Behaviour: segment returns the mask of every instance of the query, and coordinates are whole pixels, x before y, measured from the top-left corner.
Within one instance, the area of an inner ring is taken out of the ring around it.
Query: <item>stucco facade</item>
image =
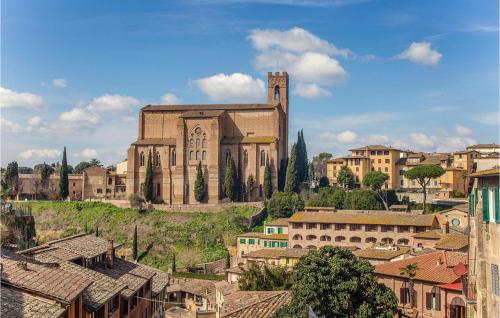
[[[196,165],[201,161],[208,189],[206,199],[210,203],[218,203],[222,198],[222,184],[227,157],[231,156],[234,160],[243,185],[250,174],[256,179],[255,188],[251,194],[252,198],[261,198],[265,164],[268,159],[271,167],[273,187],[277,187],[277,176],[281,161],[287,158],[288,114],[288,73],[282,73],[268,73],[268,96],[266,104],[222,104],[200,105],[148,105],[141,109],[139,116],[139,129],[137,141],[132,144],[128,151],[127,182],[127,193],[141,193],[145,178],[148,155],[152,153],[154,194],[155,200],[162,201],[168,204],[181,204],[196,203],[193,190],[196,177]]]

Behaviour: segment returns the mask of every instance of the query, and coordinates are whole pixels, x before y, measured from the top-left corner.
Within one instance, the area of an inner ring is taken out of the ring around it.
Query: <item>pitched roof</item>
[[[24,256],[16,255],[6,255],[2,254],[0,260],[3,267],[1,275],[1,283],[16,287],[20,289],[42,295],[47,298],[53,299],[65,303],[70,303],[84,291],[93,282],[82,276],[61,269],[57,264],[45,264]]]
[[[466,147],[466,149],[481,148],[496,148],[500,147],[500,145],[499,145],[495,143],[489,143],[487,144],[479,144],[473,145]]]
[[[372,150],[387,150],[402,151],[400,150],[389,146],[379,145],[370,145],[366,146],[352,149],[349,149],[349,151],[355,151]]]
[[[207,299],[210,303],[215,304],[216,300],[216,289],[213,281],[204,280],[198,279],[180,279],[178,280],[174,280],[172,284],[167,287],[167,292],[171,292],[182,291],[203,297]]]
[[[287,226],[288,224],[288,218],[280,218],[276,219],[266,222],[265,223],[266,226]]]
[[[385,275],[403,278],[407,277],[401,274],[401,268],[403,268],[410,264],[416,264],[418,268],[416,275],[416,280],[437,283],[452,283],[461,277],[454,272],[454,267],[460,263],[465,264],[467,263],[467,254],[463,253],[446,251],[439,251],[417,256],[412,258],[386,263],[375,266],[375,273]]]
[[[221,317],[232,318],[255,318],[253,317],[265,318],[269,317],[281,307],[289,302],[291,298],[291,291],[237,291],[228,295],[224,296],[224,301],[221,312]]]
[[[187,111],[183,113],[180,117],[185,118],[206,118],[217,117],[221,115],[226,111],[224,110],[190,110],[192,111]]]
[[[410,247],[400,247],[396,250],[388,249],[382,249],[372,248],[361,250],[355,251],[353,252],[357,257],[366,259],[383,260],[390,260],[399,256],[406,254],[410,252]]]
[[[282,249],[284,248],[273,248],[265,249],[261,249],[254,251],[250,252],[242,257],[247,258],[271,258],[290,257],[294,257],[298,258],[306,254],[310,251],[306,249],[290,248]]]
[[[76,254],[80,255],[85,258],[93,258],[102,254],[106,253],[109,243],[106,239],[100,238],[90,234],[86,235],[84,234],[80,234],[54,241],[48,242],[49,246],[55,246],[72,252]]]
[[[419,239],[432,239],[439,240],[441,237],[442,233],[438,230],[429,230],[431,231],[427,231],[414,234],[413,237]]]
[[[243,233],[236,236],[238,237],[257,238],[265,239],[284,240],[288,240],[288,234],[272,234],[268,235],[264,233],[258,232],[246,232],[248,233]]]
[[[143,111],[184,111],[217,110],[251,110],[270,109],[274,109],[278,105],[259,103],[254,103],[252,104],[193,104],[171,105],[147,105],[142,108]]]
[[[393,212],[382,213],[344,212],[298,212],[289,217],[289,222],[300,223],[327,223],[350,224],[364,224],[387,225],[418,226],[432,226],[435,220],[435,216],[431,214],[421,215]]]
[[[447,250],[459,250],[464,248],[468,246],[469,242],[469,238],[467,235],[461,234],[448,233],[443,235],[442,235],[439,241],[435,243],[435,247],[436,249]]]
[[[473,173],[469,176],[473,177],[483,177],[500,175],[500,168],[497,167],[492,169],[484,170]]]
[[[1,316],[4,318],[17,318],[21,317],[32,318],[50,318],[61,317],[66,310],[58,304],[51,300],[32,296],[28,293],[6,286],[2,286],[0,295],[1,297]]]

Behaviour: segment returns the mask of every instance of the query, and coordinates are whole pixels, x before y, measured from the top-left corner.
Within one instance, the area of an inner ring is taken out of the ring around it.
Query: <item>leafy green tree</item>
[[[297,148],[296,144],[294,144],[291,150],[291,154],[288,162],[284,191],[287,192],[298,192],[299,188],[299,183],[297,161]]]
[[[33,173],[33,169],[30,167],[18,167],[18,173],[21,174],[31,174]]]
[[[300,211],[304,209],[304,203],[301,198],[297,193],[293,192],[281,192],[275,191],[269,201],[268,200],[267,207],[268,213],[274,218],[286,217],[290,217],[294,212]]]
[[[414,287],[414,283],[416,276],[418,270],[419,270],[418,266],[414,263],[412,263],[402,268],[400,268],[400,274],[407,277],[408,278],[409,288],[409,301],[411,306],[414,307],[416,302],[414,300],[415,292]]]
[[[355,257],[350,251],[338,247],[326,246],[316,250],[312,250],[306,256],[301,257],[292,275],[294,283],[292,287],[292,299],[289,304],[282,307],[274,317],[307,317],[306,306],[310,307],[318,317],[332,318],[337,317],[346,317],[367,318],[371,317],[384,318],[391,318],[397,313],[397,299],[394,293],[386,286],[377,282],[372,265]]]
[[[322,176],[319,180],[319,188],[321,188],[328,187],[329,185],[329,181],[327,177],[326,176]]]
[[[330,160],[333,156],[331,153],[323,152],[318,154],[318,155],[313,157],[312,162],[314,169],[314,173],[318,178],[322,176],[326,176],[326,169],[328,160]]]
[[[236,187],[237,183],[236,180],[237,179],[236,170],[235,164],[233,159],[232,156],[228,156],[225,169],[224,182],[224,183],[223,187],[225,196],[232,201],[235,201],[237,197],[237,192]]]
[[[68,171],[67,156],[66,151],[66,147],[64,147],[63,154],[62,162],[60,172],[60,178],[59,183],[60,181],[59,188],[59,194],[61,198],[61,199],[65,199],[69,194],[69,188]]]
[[[354,176],[350,168],[346,166],[342,166],[337,177],[337,181],[339,185],[340,185],[344,188],[352,188],[354,184]]]
[[[17,193],[19,189],[19,176],[18,163],[15,161],[8,163],[4,175],[4,180],[3,187],[9,194],[10,195],[17,195]]]
[[[135,225],[134,232],[132,248],[133,255],[133,259],[135,262],[138,258],[138,240],[137,225]]]
[[[269,159],[266,160],[266,161],[264,173],[264,183],[263,185],[264,195],[266,199],[270,199],[272,195],[273,191],[272,186],[272,181],[271,168],[269,164]]]
[[[405,171],[404,175],[407,179],[412,180],[416,180],[422,188],[423,196],[423,210],[425,214],[426,208],[427,187],[432,179],[437,178],[443,175],[445,171],[441,166],[435,165],[419,165],[415,167],[406,171]]]
[[[44,162],[45,163],[35,165],[34,170],[35,173],[39,173],[41,176],[41,186],[45,188],[46,186],[47,188],[48,184],[49,178],[52,173],[54,173],[54,168]]]
[[[202,202],[205,196],[206,192],[206,187],[202,169],[201,160],[198,164],[197,169],[197,174],[195,183],[194,188],[194,194],[195,198],[198,202]]]
[[[102,167],[103,165],[101,164],[100,160],[96,159],[97,158],[92,158],[89,162],[90,166],[93,167]]]
[[[251,262],[247,269],[241,268],[242,273],[238,281],[239,289],[246,291],[267,291],[286,290],[291,287],[291,278],[290,271],[285,267],[275,266],[277,267],[269,267],[266,263],[263,267],[253,262]]]
[[[377,196],[373,191],[369,190],[354,190],[350,191],[346,191],[344,198],[344,209],[361,210],[379,210],[383,207]]]
[[[152,154],[150,149],[148,156],[148,160],[147,163],[145,180],[143,188],[143,191],[144,197],[147,202],[151,202],[153,199],[153,171]]]
[[[93,166],[88,162],[82,161],[74,167],[73,172],[73,173],[78,174],[82,174],[84,170]]]
[[[255,185],[255,179],[252,174],[250,174],[247,179],[246,186],[247,196],[247,200],[250,201],[252,200],[252,196]]]
[[[364,176],[363,181],[363,185],[370,187],[372,191],[373,191],[378,195],[384,206],[386,210],[389,210],[387,192],[382,190],[382,188],[386,183],[389,178],[388,174],[378,171],[370,171]]]

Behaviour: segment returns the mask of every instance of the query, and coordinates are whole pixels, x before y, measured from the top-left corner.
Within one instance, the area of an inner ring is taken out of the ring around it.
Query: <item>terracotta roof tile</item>
[[[469,242],[468,241],[469,239],[467,235],[459,234],[453,234],[449,233],[441,236],[440,241],[436,242],[435,247],[436,249],[449,250],[459,250],[464,248],[468,246]]]
[[[392,212],[382,213],[373,213],[353,212],[349,213],[343,212],[297,212],[289,218],[289,223],[327,223],[350,224],[365,224],[386,225],[421,226],[432,226],[435,220],[435,216],[430,214],[426,215],[417,215],[413,214]]]
[[[438,240],[440,239],[442,234],[440,231],[441,230],[429,230],[431,231],[420,232],[422,233],[417,233],[413,235],[414,238],[425,239],[433,239]]]
[[[416,275],[416,280],[425,281],[436,283],[452,283],[461,278],[455,274],[454,267],[460,263],[465,264],[467,263],[467,254],[463,253],[446,251],[439,251],[422,255],[407,259],[381,264],[375,266],[375,272],[379,274],[398,277],[406,277],[402,275],[400,269],[410,264],[416,264],[418,268]]]
[[[366,259],[383,260],[390,260],[399,256],[406,254],[410,252],[410,247],[401,247],[396,250],[382,249],[372,248],[356,251],[354,253],[357,257]]]
[[[167,287],[167,292],[171,292],[182,291],[186,292],[206,298],[210,303],[215,304],[216,300],[216,293],[215,295],[216,290],[214,282],[212,281],[197,279],[180,279],[176,281],[174,280],[172,285]]]
[[[53,301],[38,296],[34,297],[27,293],[7,286],[2,286],[0,295],[1,297],[1,317],[6,318],[17,318],[22,317],[31,318],[50,318],[61,317],[66,310],[57,303]]]
[[[277,218],[279,219],[275,219],[268,222],[265,222],[265,225],[270,226],[288,226],[288,218]]]
[[[253,317],[265,318],[269,317],[281,307],[289,302],[291,298],[291,291],[237,291],[228,295],[224,296],[224,301],[221,312],[221,317],[230,318],[255,318]]]
[[[268,235],[264,233],[258,232],[247,232],[249,233],[245,233],[237,235],[237,237],[248,238],[258,238],[265,239],[284,240],[288,240],[288,234],[270,234]]]
[[[271,258],[290,257],[294,257],[299,258],[302,256],[307,254],[310,251],[306,249],[288,248],[285,249],[281,248],[272,248],[270,249],[266,248],[250,252],[242,257],[247,258]]]

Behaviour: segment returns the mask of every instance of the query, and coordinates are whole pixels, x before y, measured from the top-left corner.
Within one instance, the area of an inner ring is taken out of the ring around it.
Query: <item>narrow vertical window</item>
[[[274,100],[280,100],[280,90],[279,86],[275,86],[274,91]]]
[[[175,148],[173,151],[172,149],[171,164],[172,166],[176,166],[176,153]]]
[[[189,160],[194,160],[194,152],[192,151],[190,151]]]
[[[207,152],[204,150],[202,153],[202,160],[206,160],[207,158]]]
[[[196,151],[196,160],[200,160],[200,151]]]
[[[264,150],[262,150],[260,154],[260,164],[261,166],[265,166],[266,159],[266,155]]]
[[[142,151],[140,154],[140,166],[144,166],[144,154]]]

